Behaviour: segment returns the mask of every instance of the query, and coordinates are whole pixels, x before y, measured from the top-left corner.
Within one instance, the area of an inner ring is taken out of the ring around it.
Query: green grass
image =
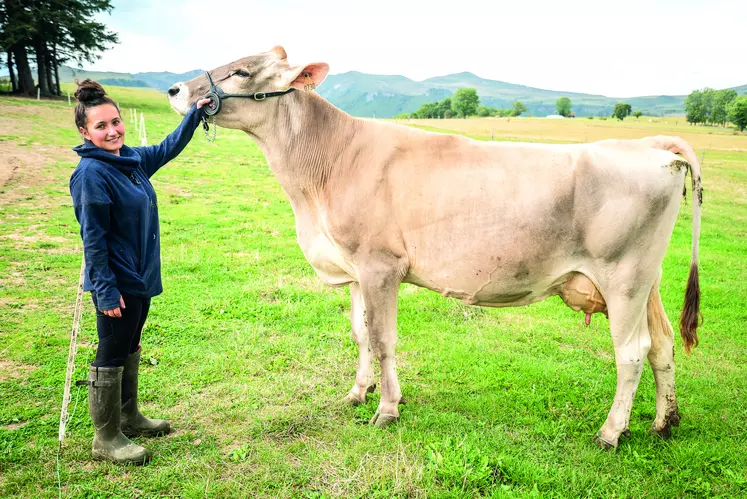
[[[744,496],[747,492],[747,289],[746,137],[734,137],[736,151],[709,150],[703,170],[706,188],[701,243],[701,281],[705,322],[700,332],[702,343],[690,357],[683,354],[679,338],[676,348],[678,394],[683,422],[668,442],[648,433],[655,413],[654,381],[649,369],[644,372],[633,409],[630,438],[615,452],[601,452],[590,439],[605,419],[615,391],[615,367],[607,320],[595,316],[591,327],[556,298],[521,309],[477,309],[412,286],[403,286],[400,296],[398,370],[405,399],[399,423],[383,431],[366,425],[378,402],[378,390],[364,407],[351,408],[338,403],[353,383],[357,353],[349,332],[348,290],[323,288],[296,244],[292,210],[255,144],[242,133],[219,129],[216,144],[205,143],[199,131],[184,153],[154,177],[161,209],[164,294],[155,298],[143,338],[142,399],[145,414],[170,418],[176,431],[168,437],[139,441],[156,453],[147,467],[120,467],[91,460],[92,427],[87,414],[85,391],[72,390],[78,401],[61,455],[62,494],[66,497],[620,497]],[[49,161],[33,184],[17,178],[0,191],[0,497],[56,497],[57,430],[81,247],[66,184],[77,160],[68,150],[79,142],[67,103],[0,98],[0,127],[12,119],[15,131],[0,142],[25,154],[43,150]],[[663,300],[670,318],[678,317],[689,263],[691,222],[690,199],[682,210],[664,265]],[[150,140],[160,140],[180,122],[162,95],[139,89],[110,89],[121,107],[145,110]],[[87,294],[75,378],[84,378],[96,344],[93,308]],[[135,129],[129,122],[129,143],[134,143]]]

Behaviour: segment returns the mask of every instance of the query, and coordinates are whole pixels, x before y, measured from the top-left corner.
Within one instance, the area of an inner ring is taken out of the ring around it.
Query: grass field
[[[701,345],[688,357],[676,339],[678,397],[683,420],[668,442],[648,433],[655,412],[653,376],[645,369],[631,419],[632,436],[613,452],[602,452],[591,441],[609,411],[615,389],[615,366],[607,319],[596,315],[590,327],[556,298],[521,309],[478,309],[413,286],[403,286],[400,295],[398,370],[405,399],[399,423],[382,431],[366,425],[378,403],[378,391],[356,409],[339,403],[354,380],[357,350],[349,336],[349,291],[322,287],[295,242],[293,212],[255,144],[242,133],[220,129],[214,145],[203,140],[200,129],[184,153],[154,177],[161,212],[164,294],[156,298],[143,336],[141,399],[146,415],[171,418],[175,432],[164,438],[140,441],[156,453],[147,467],[120,467],[91,460],[92,425],[88,416],[85,390],[73,389],[73,414],[59,464],[63,497],[364,497],[736,497],[747,495],[747,139],[725,130],[643,119],[627,121],[511,119],[412,121],[411,125],[451,131],[485,139],[565,142],[679,133],[705,155],[703,171],[705,189],[700,258],[704,324],[700,331]],[[0,363],[0,497],[57,497],[57,430],[82,246],[66,185],[78,159],[69,149],[80,142],[68,103],[0,98]],[[665,259],[662,297],[670,318],[678,318],[690,257],[691,215],[689,193]],[[145,113],[150,140],[160,140],[180,122],[163,95],[143,90],[110,88],[122,108],[136,107]],[[75,378],[83,379],[96,347],[93,307],[87,294]],[[133,124],[128,122],[129,144],[137,143]]]

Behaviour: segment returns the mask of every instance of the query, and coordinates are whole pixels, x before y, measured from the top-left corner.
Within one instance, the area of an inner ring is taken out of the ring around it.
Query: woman
[[[148,313],[151,298],[161,293],[159,224],[156,194],[149,178],[184,149],[200,122],[203,107],[210,99],[202,99],[187,113],[179,127],[159,145],[133,148],[124,145],[125,127],[117,106],[97,82],[87,79],[78,85],[76,93],[75,123],[85,142],[74,149],[82,159],[69,180],[76,218],[80,224],[86,264],[84,290],[90,291],[96,310],[99,347],[89,373],[89,411],[94,424],[93,457],[120,463],[144,463],[152,456],[148,450],[130,441],[126,436],[156,436],[170,432],[169,421],[146,419],[137,409],[138,370],[141,332]]]

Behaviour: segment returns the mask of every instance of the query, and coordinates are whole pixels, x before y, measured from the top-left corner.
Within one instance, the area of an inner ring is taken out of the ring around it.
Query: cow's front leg
[[[376,387],[374,377],[373,358],[366,321],[366,310],[361,290],[359,284],[355,282],[350,285],[351,305],[351,322],[352,336],[359,349],[358,366],[354,385],[345,397],[345,401],[353,405],[357,405],[366,402],[366,394],[374,391]]]
[[[365,308],[365,321],[369,334],[370,343],[374,354],[379,359],[381,370],[381,398],[377,410],[370,423],[383,428],[399,418],[398,405],[403,400],[396,372],[395,353],[395,348],[397,341],[396,323],[397,315],[397,300],[400,281],[396,271],[389,268],[380,272],[366,272],[360,279],[360,285]]]

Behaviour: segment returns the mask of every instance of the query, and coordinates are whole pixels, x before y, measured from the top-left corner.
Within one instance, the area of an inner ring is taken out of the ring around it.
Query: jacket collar
[[[92,158],[106,163],[125,173],[129,173],[137,168],[141,160],[139,154],[132,148],[126,145],[122,145],[119,156],[113,154],[98,147],[88,140],[84,140],[84,143],[72,149],[82,158]]]

